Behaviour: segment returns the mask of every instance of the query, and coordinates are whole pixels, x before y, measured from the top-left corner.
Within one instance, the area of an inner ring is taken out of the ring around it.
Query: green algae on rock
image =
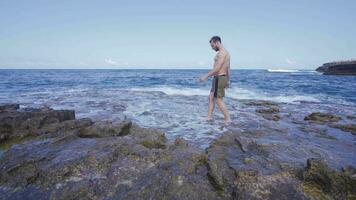
[[[322,160],[313,158],[307,160],[307,165],[306,169],[303,174],[303,178],[302,187],[307,194],[314,198],[319,199],[351,199],[356,197],[356,176],[355,169],[351,167],[352,168],[345,171],[338,171],[330,169]]]
[[[356,135],[356,124],[334,124],[336,125],[331,125],[331,127],[341,129],[343,131],[353,133],[351,134]]]
[[[333,122],[337,122],[342,119],[341,118],[341,117],[328,113],[315,112],[305,117],[304,120],[307,120],[312,121],[318,123],[322,123]]]

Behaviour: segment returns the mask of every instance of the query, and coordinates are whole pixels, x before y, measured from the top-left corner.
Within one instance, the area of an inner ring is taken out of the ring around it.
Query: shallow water
[[[215,138],[230,129],[223,126],[223,116],[216,106],[214,122],[203,122],[207,114],[208,98],[211,82],[198,83],[197,79],[208,70],[0,70],[0,103],[20,103],[22,107],[38,107],[46,105],[56,109],[75,109],[77,118],[89,117],[95,120],[115,120],[127,117],[145,127],[156,127],[164,130],[169,140],[173,141],[174,137],[181,136],[204,148]],[[303,121],[304,117],[312,112],[321,111],[329,112],[346,116],[355,116],[356,110],[356,76],[325,76],[313,71],[287,71],[249,70],[233,70],[232,83],[232,88],[227,90],[225,100],[233,120],[235,130],[268,125],[288,129],[289,134],[294,134],[299,138],[307,137],[301,132],[298,124],[292,123],[293,120]],[[245,102],[252,100],[270,100],[280,103],[282,120],[276,122],[267,120],[255,112],[256,107],[246,105]],[[350,134],[341,134],[338,130],[324,126],[330,133],[354,145],[355,137]]]

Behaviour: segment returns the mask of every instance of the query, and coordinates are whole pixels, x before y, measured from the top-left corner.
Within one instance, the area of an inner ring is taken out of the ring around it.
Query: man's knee
[[[216,99],[217,103],[220,105],[224,104],[222,97],[217,96]]]

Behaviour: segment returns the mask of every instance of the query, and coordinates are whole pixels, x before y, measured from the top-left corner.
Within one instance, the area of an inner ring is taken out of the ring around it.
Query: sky
[[[220,36],[224,45],[231,55],[231,69],[314,69],[328,61],[356,59],[356,0],[350,0],[238,0],[227,0],[223,1],[201,0],[93,0],[0,0],[0,68],[103,68],[125,69],[136,68],[212,68],[215,53],[209,45],[209,39],[215,35]]]

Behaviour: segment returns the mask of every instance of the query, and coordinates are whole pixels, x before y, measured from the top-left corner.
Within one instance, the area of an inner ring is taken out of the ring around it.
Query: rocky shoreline
[[[321,72],[325,75],[356,75],[356,61],[354,60],[350,61],[344,61],[336,62],[326,63],[316,69],[316,71]]]
[[[305,149],[282,143],[263,143],[263,140],[270,140],[274,137],[279,137],[287,140],[294,139],[290,133],[269,127],[231,129],[213,141],[207,149],[201,149],[182,138],[176,138],[173,143],[169,143],[164,132],[154,128],[143,128],[128,119],[117,121],[93,121],[88,118],[76,119],[74,110],[56,110],[46,107],[38,109],[30,108],[22,108],[17,104],[0,105],[0,199],[356,199],[356,170],[351,163],[340,168],[335,167],[332,162],[336,162],[319,152],[312,154],[304,153]],[[294,121],[298,123],[306,123],[303,130],[311,134],[317,134],[332,144],[338,141],[318,128],[318,124],[326,124],[353,136],[356,129],[354,124],[339,124],[340,117],[327,113],[316,113],[304,117],[304,122]],[[257,107],[256,112],[272,123],[281,119],[279,106],[272,102],[259,101],[247,103]],[[350,149],[354,152],[354,145]]]

